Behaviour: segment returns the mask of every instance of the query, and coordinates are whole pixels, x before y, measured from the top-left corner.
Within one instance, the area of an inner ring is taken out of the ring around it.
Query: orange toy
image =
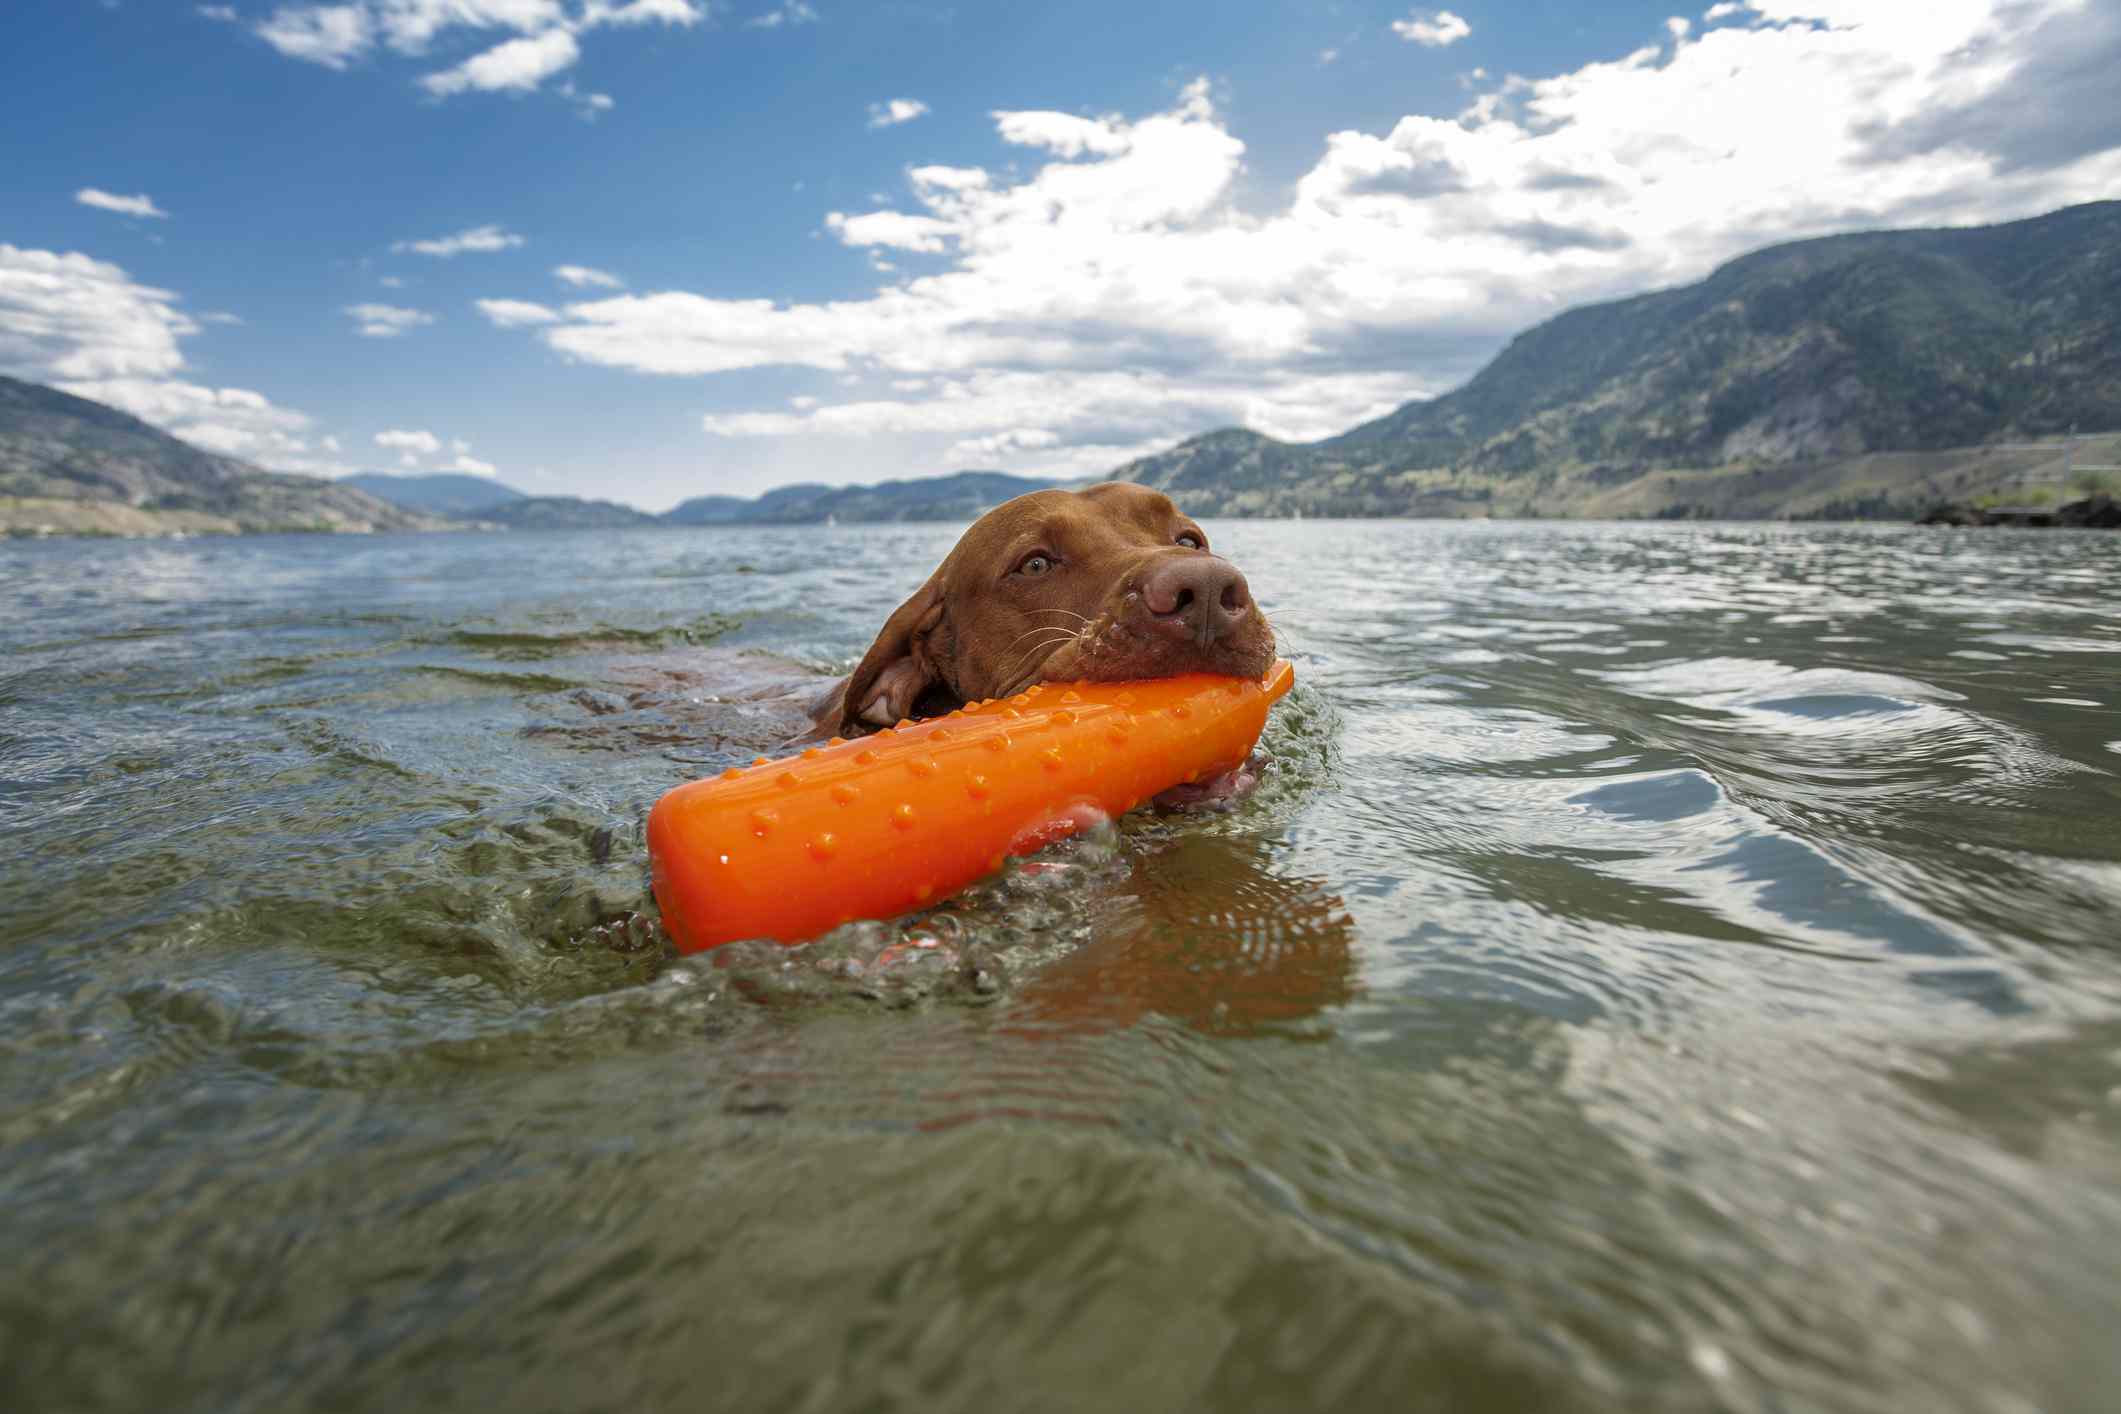
[[[695,952],[747,937],[799,942],[847,921],[891,917],[945,897],[1001,866],[1005,855],[1027,853],[1074,833],[1098,815],[1116,816],[1171,787],[1241,766],[1263,729],[1268,709],[1294,682],[1290,664],[1278,660],[1260,682],[1200,675],[1133,683],[1048,684],[857,740],[841,741],[674,788],[653,806],[646,825],[654,889],[666,927],[681,952]]]

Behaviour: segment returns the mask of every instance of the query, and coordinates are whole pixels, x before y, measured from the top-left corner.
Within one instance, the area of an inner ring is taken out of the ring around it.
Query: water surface
[[[941,909],[790,952],[759,944],[680,961],[655,928],[640,823],[661,790],[757,752],[788,720],[780,691],[844,669],[955,538],[952,527],[4,544],[0,571],[0,1404],[13,1409],[574,1408],[915,1409],[2108,1409],[2121,1374],[2121,541],[2089,535],[1780,527],[1237,523],[1210,527],[1279,624],[1300,685],[1268,730],[1269,777],[1244,810],[1207,820],[1141,817],[1018,866]]]

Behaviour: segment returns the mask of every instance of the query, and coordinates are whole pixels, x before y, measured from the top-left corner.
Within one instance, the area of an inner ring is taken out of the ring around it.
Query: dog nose
[[[1152,624],[1161,631],[1207,643],[1225,634],[1243,619],[1251,604],[1248,584],[1240,571],[1220,557],[1196,553],[1161,557],[1142,580],[1141,595]]]

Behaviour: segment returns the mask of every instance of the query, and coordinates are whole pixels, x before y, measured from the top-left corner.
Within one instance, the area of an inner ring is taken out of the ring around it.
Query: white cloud
[[[362,303],[343,307],[345,312],[356,321],[358,332],[365,337],[378,338],[397,337],[415,328],[435,323],[435,317],[419,310],[377,303]]]
[[[490,224],[442,237],[394,242],[390,249],[395,253],[418,253],[439,258],[450,258],[463,253],[491,253],[522,246],[526,243],[524,237],[502,230],[499,226]]]
[[[578,115],[583,121],[594,123],[601,115],[615,108],[615,101],[608,93],[580,91],[571,80],[561,84],[556,90],[559,95],[575,105]]]
[[[451,68],[424,76],[419,82],[427,91],[441,97],[469,90],[504,90],[527,91],[535,88],[546,78],[573,65],[579,58],[579,48],[573,35],[565,29],[554,29],[535,36],[507,40]]]
[[[1443,10],[1430,13],[1417,11],[1406,19],[1393,21],[1390,28],[1403,39],[1427,47],[1444,47],[1468,37],[1472,32],[1468,21],[1450,11]]]
[[[703,9],[689,0],[632,0],[628,3],[613,3],[609,0],[585,0],[580,22],[583,29],[605,24],[626,26],[656,23],[689,27],[700,22],[705,16]]]
[[[576,288],[595,287],[618,289],[624,287],[625,282],[618,277],[600,269],[572,264],[564,264],[553,268],[551,273],[558,279]]]
[[[804,0],[785,0],[778,8],[761,13],[746,20],[743,25],[748,28],[777,28],[783,25],[798,25],[818,22],[820,17],[817,11]]]
[[[392,428],[373,435],[375,446],[398,453],[398,464],[407,467],[420,467],[424,459],[439,456],[445,449],[445,441],[430,430]],[[450,438],[446,446],[454,454],[451,460],[434,465],[433,470],[491,477],[498,474],[495,464],[470,456],[470,443],[460,438]]]
[[[397,451],[406,456],[414,457],[433,456],[442,450],[442,441],[430,431],[423,429],[390,429],[373,435],[374,444],[385,449]]]
[[[1740,3],[1736,0],[1722,0],[1711,6],[1702,16],[1704,22],[1713,23],[1720,20],[1740,15],[1750,8],[1749,4]]]
[[[369,50],[375,39],[375,26],[367,7],[359,4],[282,7],[256,26],[254,32],[282,55],[340,70]]]
[[[60,384],[67,391],[115,406],[208,451],[241,458],[280,470],[329,472],[332,465],[318,461],[304,435],[312,420],[301,412],[274,405],[262,394],[243,388],[214,388],[174,379],[107,379],[77,381]]]
[[[83,188],[75,193],[75,200],[82,205],[135,217],[166,219],[169,214],[158,207],[150,197],[143,193],[130,196],[117,195],[94,188]]]
[[[198,5],[195,10],[204,18],[221,22],[235,22],[239,17],[235,9],[227,5]]]
[[[424,56],[437,41],[496,31],[511,35],[452,67],[423,75],[418,82],[431,96],[442,97],[468,91],[528,92],[579,60],[578,37],[601,28],[655,24],[689,28],[707,19],[707,6],[699,0],[580,0],[572,10],[560,0],[352,0],[348,3],[282,5],[252,30],[285,56],[340,70],[383,49],[405,56]],[[609,94],[576,94],[569,90],[563,94],[589,119],[614,106]]]
[[[926,114],[929,110],[925,103],[916,99],[894,98],[885,102],[869,104],[868,127],[875,129],[906,123]]]
[[[425,53],[436,39],[453,30],[507,30],[522,34],[533,34],[568,24],[568,16],[560,0],[362,0],[392,49],[412,56]]]
[[[562,317],[558,312],[544,305],[528,301],[508,299],[480,299],[475,301],[476,308],[498,327],[505,328],[525,327],[558,322]]]
[[[1087,119],[1051,111],[994,112],[998,132],[1004,141],[1019,145],[1042,147],[1067,158],[1085,154],[1114,155],[1125,152],[1131,140],[1126,124],[1117,118]]]
[[[197,332],[199,326],[178,308],[175,293],[134,283],[121,267],[80,254],[21,249],[0,242],[0,365],[19,376],[46,382],[119,379],[158,379],[177,373],[185,365],[178,339]]]
[[[1692,22],[1684,17],[1672,16],[1665,21],[1666,30],[1676,39],[1685,39],[1692,31]]]
[[[956,234],[956,228],[949,222],[935,218],[890,211],[879,211],[851,217],[836,211],[827,214],[826,225],[846,244],[852,246],[883,246],[928,253],[942,252],[945,248],[945,239]]]
[[[395,289],[403,287],[406,283],[403,278],[391,275],[378,276],[378,283],[387,288]]]
[[[202,313],[199,317],[199,322],[203,324],[229,326],[241,326],[246,322],[239,316],[233,313],[224,311],[211,311]]]
[[[0,372],[42,383],[122,409],[198,446],[289,470],[330,470],[314,459],[302,435],[311,420],[301,412],[276,405],[255,390],[200,386],[181,377],[186,365],[179,341],[198,332],[200,325],[182,312],[175,293],[135,283],[122,267],[83,255],[0,245]]]
[[[718,410],[702,424],[715,437],[816,439],[813,466],[843,455],[849,439],[903,438],[907,459],[978,453],[1033,468],[1095,470],[1218,423],[1238,422],[1277,436],[1313,438],[1463,380],[1509,336],[1572,305],[1697,279],[1723,260],[1779,240],[1884,226],[2008,220],[2121,190],[2121,149],[2113,139],[2026,158],[1996,117],[2035,58],[2026,34],[2063,53],[2055,26],[2095,15],[2078,0],[1941,0],[1917,13],[1838,0],[1761,0],[1759,26],[1725,26],[1549,78],[1490,81],[1459,116],[1407,115],[1385,132],[1333,132],[1285,202],[1262,213],[1236,205],[1245,149],[1197,82],[1167,111],[1136,118],[1000,112],[997,132],[1036,155],[1020,169],[922,165],[907,171],[908,209],[829,214],[824,231],[850,249],[923,251],[940,267],[840,301],[783,303],[662,289],[564,304],[535,336],[574,359],[647,373],[690,376],[773,366],[812,368],[842,381],[819,406]],[[1937,114],[1973,115],[1938,131]]]

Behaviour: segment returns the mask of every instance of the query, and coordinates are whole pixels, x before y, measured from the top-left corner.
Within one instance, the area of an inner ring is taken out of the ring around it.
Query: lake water
[[[951,527],[0,544],[0,1405],[10,1409],[1411,1409],[2108,1410],[2121,1372],[2121,537],[1882,528],[1405,523],[1211,525],[1279,624],[1300,680],[1263,740],[1274,764],[1244,809],[1206,820],[1142,817],[1055,850],[908,924],[680,961],[655,931],[640,826],[660,791],[757,751],[784,724],[757,686],[847,664],[954,539]]]

